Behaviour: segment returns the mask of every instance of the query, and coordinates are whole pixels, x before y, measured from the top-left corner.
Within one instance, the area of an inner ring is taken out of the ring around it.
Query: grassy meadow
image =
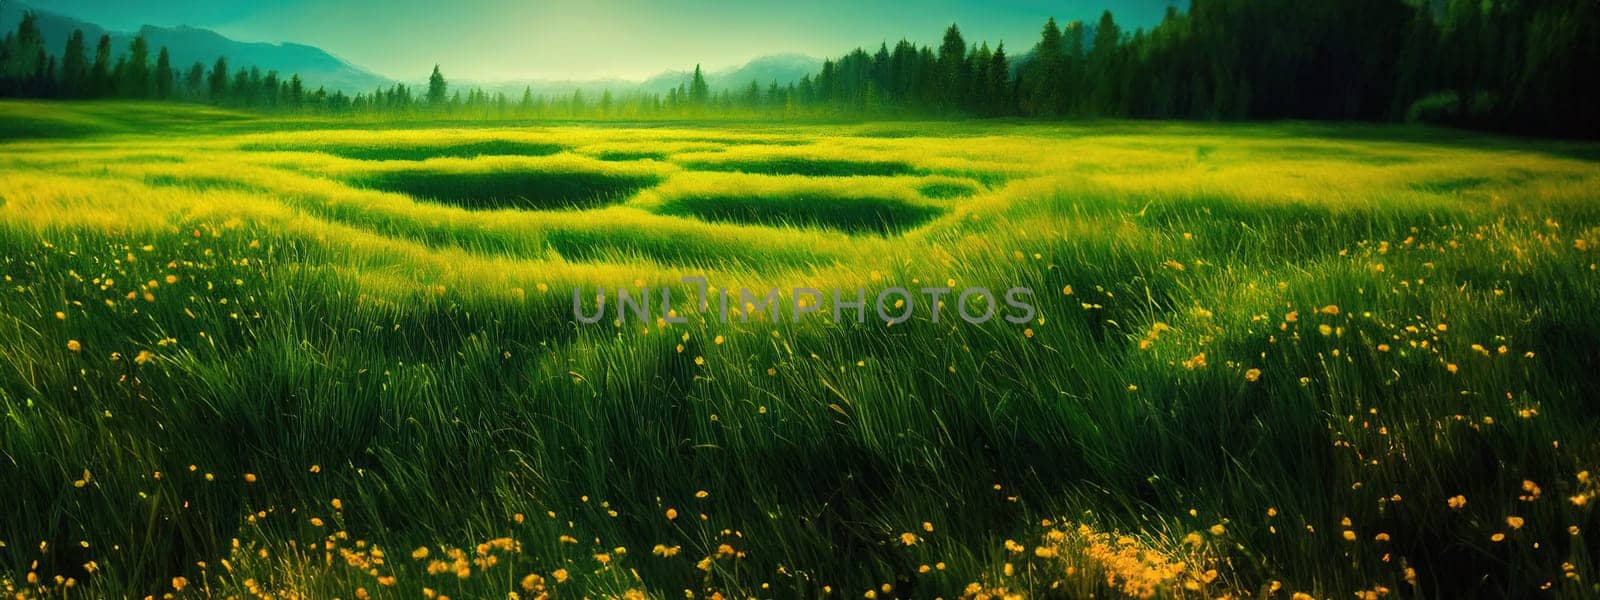
[[[1104,598],[1596,597],[1600,578],[1600,146],[1367,125],[1159,123],[388,122],[260,116],[172,104],[3,102],[0,117],[0,591],[22,598],[120,597],[427,598],[585,597]],[[1030,322],[969,324],[916,303],[910,322],[834,322],[825,310],[795,323],[743,307],[729,324],[690,310],[687,323],[576,322],[572,292],[684,285],[694,275],[718,289],[943,287],[1032,288],[1038,313]]]

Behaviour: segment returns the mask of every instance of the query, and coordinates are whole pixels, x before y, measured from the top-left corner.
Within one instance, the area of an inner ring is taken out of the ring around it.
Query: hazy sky
[[[379,74],[408,80],[422,77],[438,62],[450,77],[468,79],[646,77],[667,69],[687,68],[698,62],[709,68],[734,66],[758,55],[793,52],[825,57],[903,37],[922,43],[937,43],[946,25],[957,22],[968,41],[1004,41],[1014,53],[1032,46],[1045,19],[1093,21],[1108,7],[1126,29],[1155,25],[1170,3],[1186,9],[1188,0],[934,0],[916,2],[877,0],[750,0],[746,1],[664,0],[29,0],[30,5],[120,30],[133,30],[144,24],[199,26],[248,41],[292,41],[318,46]]]

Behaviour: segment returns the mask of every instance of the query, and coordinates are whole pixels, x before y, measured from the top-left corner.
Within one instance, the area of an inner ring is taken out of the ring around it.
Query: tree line
[[[286,76],[254,66],[231,67],[225,56],[208,65],[199,61],[186,68],[172,65],[167,47],[158,48],[154,59],[143,35],[134,37],[125,49],[114,48],[110,35],[101,35],[91,56],[82,30],[72,32],[59,55],[48,52],[34,13],[24,12],[17,29],[0,40],[0,97],[59,99],[126,99],[192,102],[265,111],[394,116],[431,116],[507,118],[639,118],[717,116],[765,117],[773,114],[762,93],[755,100],[726,91],[712,93],[699,66],[684,84],[666,94],[635,92],[614,95],[609,89],[591,98],[580,90],[570,95],[535,95],[529,87],[516,99],[478,89],[452,90],[436,64],[422,91],[402,82],[353,95],[320,87],[309,90],[297,73]],[[799,116],[791,105],[788,114]]]
[[[1012,57],[1004,44],[969,43],[952,24],[936,48],[903,41],[826,60],[818,72],[791,83],[753,81],[741,89],[711,90],[700,68],[669,92],[537,94],[526,88],[518,99],[477,89],[453,91],[436,65],[423,91],[402,83],[356,94],[307,89],[300,78],[243,66],[231,70],[225,58],[181,68],[171,65],[164,47],[154,57],[141,36],[119,53],[103,35],[90,55],[82,31],[74,32],[59,55],[48,52],[31,13],[0,44],[0,96],[178,100],[257,109],[388,115],[445,114],[467,117],[588,118],[719,117],[1010,117],[1053,118],[1310,119],[1429,122],[1550,135],[1600,137],[1600,14],[1600,2],[1581,0],[1193,0],[1187,12],[1169,8],[1162,22],[1147,30],[1125,31],[1108,10],[1094,23],[1045,21],[1038,40],[1026,52]]]
[[[142,35],[134,37],[124,52],[114,48],[109,34],[99,37],[91,56],[83,30],[73,30],[59,55],[48,53],[34,13],[25,11],[16,30],[0,40],[0,97],[23,97],[55,99],[130,99],[196,101],[244,107],[271,107],[334,106],[351,101],[340,92],[329,93],[324,89],[308,90],[298,75],[283,78],[275,71],[262,72],[258,67],[243,67],[231,72],[226,57],[220,57],[210,66],[197,62],[186,68],[172,64],[167,47],[161,47],[152,59],[150,46]]]
[[[903,42],[870,53],[861,49],[825,63],[817,76],[800,81],[798,93],[806,103],[827,103],[848,111],[996,116],[1221,119],[1310,119],[1433,122],[1544,134],[1600,136],[1600,2],[1584,0],[1193,0],[1187,13],[1170,7],[1162,21],[1150,30],[1125,31],[1107,10],[1094,24],[1046,22],[1030,51],[1012,61],[1002,45],[969,44],[952,24],[936,49]]]

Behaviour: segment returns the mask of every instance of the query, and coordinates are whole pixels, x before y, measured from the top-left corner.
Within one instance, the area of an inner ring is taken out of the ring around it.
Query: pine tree
[[[693,73],[689,89],[689,101],[694,105],[698,107],[703,107],[707,104],[710,95],[708,85],[702,71],[701,66],[697,64]]]
[[[1084,27],[1082,21],[1072,21],[1063,31],[1063,45],[1064,55],[1058,87],[1054,93],[1058,102],[1056,109],[1063,114],[1082,112],[1087,90],[1090,84],[1086,81],[1087,61]]]
[[[990,75],[989,71],[993,57],[993,53],[985,40],[968,54],[966,70],[970,78],[963,89],[965,97],[963,103],[966,109],[973,113],[983,115],[992,114],[994,100],[988,88]]]
[[[880,104],[888,104],[893,102],[894,93],[891,78],[891,65],[892,59],[886,42],[881,42],[880,47],[872,58],[870,78],[880,99]]]
[[[37,17],[33,11],[25,11],[22,15],[18,28],[14,36],[10,36],[6,43],[8,58],[4,61],[0,61],[0,80],[8,81],[20,91],[26,94],[39,78],[39,74],[46,68],[42,34],[37,25]]]
[[[57,76],[57,61],[55,56],[51,55],[47,57],[42,49],[39,54],[40,59],[48,58],[44,63],[44,67],[36,78],[38,91],[45,97],[58,97],[60,93],[60,88]]]
[[[1092,93],[1090,100],[1092,111],[1097,114],[1113,114],[1117,112],[1120,96],[1116,90],[1119,82],[1116,62],[1121,38],[1121,32],[1110,11],[1104,10],[1099,20],[1095,34],[1094,44],[1089,55],[1090,78],[1087,83]]]
[[[227,85],[229,103],[237,105],[253,105],[257,91],[251,79],[249,69],[241,67],[235,69]]]
[[[60,72],[63,92],[66,97],[81,97],[87,95],[88,89],[88,67],[84,35],[81,29],[75,29],[69,37],[63,52]]]
[[[164,46],[160,48],[154,72],[153,71],[154,93],[156,98],[164,100],[171,99],[174,77],[167,48]]]
[[[436,64],[429,78],[428,83],[427,100],[429,105],[433,107],[440,107],[445,103],[447,96],[447,83],[440,70],[439,65]]]
[[[117,58],[110,71],[108,81],[108,97],[119,95],[125,91],[125,81],[127,66],[127,56],[121,56]]]
[[[992,54],[987,71],[988,78],[984,86],[990,115],[1005,115],[1012,114],[1014,102],[1010,94],[1011,90],[1008,59],[1005,52],[1004,43],[1000,43]]]
[[[40,47],[34,54],[34,71],[23,82],[23,94],[32,97],[49,97],[52,93],[54,70],[54,59],[49,55]]]
[[[291,109],[296,109],[300,108],[304,101],[304,86],[302,81],[297,73],[292,75],[288,83],[288,104]]]
[[[279,102],[280,93],[279,86],[279,78],[278,73],[274,70],[269,70],[261,79],[257,87],[259,96],[259,103],[269,106],[276,106]]]
[[[142,35],[138,35],[132,40],[125,64],[119,79],[119,91],[122,96],[132,98],[147,98],[150,94],[150,74],[148,60],[148,44]]]
[[[90,68],[90,98],[107,98],[115,87],[115,83],[110,76],[110,35],[101,35],[98,45],[94,45],[94,66]]]
[[[218,57],[211,70],[208,81],[208,93],[211,103],[222,103],[228,96],[228,66],[225,57]]]
[[[235,87],[243,92],[236,94],[246,106],[261,106],[266,98],[261,92],[261,69],[257,67],[250,67],[250,69],[238,69],[238,73],[234,78]]]
[[[197,61],[190,67],[185,80],[184,92],[187,98],[191,100],[200,98],[205,92],[205,68],[203,64]]]
[[[937,110],[948,112],[958,109],[969,77],[965,56],[967,48],[957,25],[951,24],[945,32],[939,53],[938,61],[939,81],[935,93],[938,100]]]
[[[1061,32],[1052,16],[1048,19],[1042,30],[1040,41],[1034,46],[1032,58],[1026,70],[1027,99],[1025,103],[1027,111],[1032,115],[1053,116],[1061,112],[1063,103],[1060,91],[1064,85],[1063,76],[1063,64],[1065,56],[1063,49]]]

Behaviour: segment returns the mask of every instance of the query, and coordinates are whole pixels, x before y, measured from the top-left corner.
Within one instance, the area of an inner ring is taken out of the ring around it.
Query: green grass
[[[261,128],[260,119],[252,115],[209,107],[185,106],[166,103],[124,102],[115,103],[31,101],[9,100],[0,105],[0,141],[48,138],[69,138],[101,135],[145,132],[155,129],[177,133],[199,130],[214,130],[234,126]]]
[[[706,596],[960,597],[1003,590],[1044,597],[1346,597],[1383,587],[1391,597],[1594,597],[1600,546],[1600,312],[1600,169],[1592,147],[1422,129],[1300,124],[1061,123],[657,124],[337,123],[110,104],[0,103],[0,169],[0,524],[0,590],[25,597],[183,596],[422,597],[424,587],[454,598],[505,597],[533,573],[555,597]],[[689,308],[688,275],[722,288],[1031,287],[1039,315],[1025,324],[956,322],[950,296],[936,324],[925,301],[904,324],[833,322],[824,310],[797,323],[688,314],[688,323],[576,323],[572,291],[672,285],[674,306]],[[338,150],[546,146],[572,151],[370,160]],[[834,165],[814,171],[704,171],[703,163]],[[73,123],[72,137],[36,135],[45,122]]]

